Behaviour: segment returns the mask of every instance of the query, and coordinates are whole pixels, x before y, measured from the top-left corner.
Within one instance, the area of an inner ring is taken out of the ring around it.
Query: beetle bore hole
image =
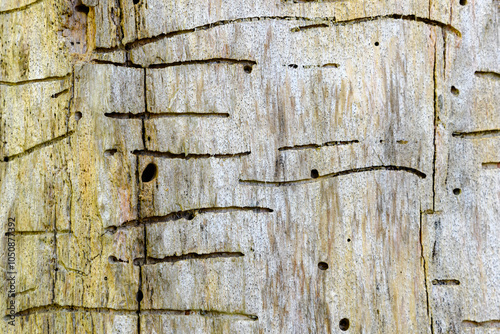
[[[461,4],[463,6],[467,4],[467,0],[460,0],[459,4],[460,2],[460,6]]]
[[[456,195],[460,195],[461,191],[461,189],[460,188],[457,188],[453,189],[453,194]]]
[[[139,290],[136,295],[136,300],[139,302],[141,302],[143,298],[143,292],[140,290]]]
[[[458,96],[460,92],[459,93],[459,89],[458,89],[454,86],[452,86],[450,91],[451,91],[452,94],[456,96]]]
[[[133,0],[133,4],[136,5],[141,1],[139,0]]]
[[[157,172],[158,174],[157,166],[153,163],[151,163],[147,165],[142,174],[141,178],[142,182],[146,183],[151,181],[157,177]]]
[[[318,264],[318,268],[321,270],[327,270],[328,268],[328,264],[325,262],[319,262]]]
[[[375,46],[379,46],[379,42],[375,42],[375,44],[374,42]]]
[[[76,121],[78,122],[82,117],[82,113],[80,112],[76,112],[74,116]]]
[[[89,12],[89,7],[87,7],[87,6],[83,4],[80,4],[76,6],[75,9],[78,12],[85,13],[83,14],[88,14]]]
[[[244,72],[249,73],[253,72],[252,71],[252,66],[250,65],[245,65],[243,69],[244,69]]]
[[[339,328],[343,331],[347,331],[349,328],[350,324],[349,319],[345,318],[344,318],[339,321]]]
[[[351,242],[351,239],[349,238],[348,237],[347,242]]]
[[[319,177],[319,173],[316,169],[312,169],[311,172],[311,177],[313,178],[317,178]]]

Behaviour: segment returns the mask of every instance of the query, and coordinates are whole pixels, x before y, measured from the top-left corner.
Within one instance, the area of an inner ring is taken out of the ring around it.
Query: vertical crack
[[[136,295],[136,299],[138,304],[137,315],[138,316],[137,323],[138,333],[141,333],[141,303],[143,298],[142,285],[142,265],[146,262],[147,256],[147,235],[146,224],[143,227],[143,254],[145,261],[139,265],[139,281],[138,283],[139,287]],[[138,186],[137,195],[137,212],[138,220],[142,218],[141,200],[141,196],[140,167],[140,158],[138,154],[136,157],[136,181]],[[145,112],[147,112],[148,107],[147,109],[146,69],[143,69],[143,84],[144,104]],[[146,149],[145,130],[145,120],[146,119],[142,118],[141,136],[144,149]]]
[[[427,315],[430,322],[430,328],[431,334],[434,334],[433,323],[433,319],[430,305],[429,290],[428,292],[429,286],[429,285],[427,273],[427,265],[424,253],[423,240],[423,232],[422,228],[423,222],[423,214],[426,214],[420,210],[420,223],[419,228],[420,238],[421,254],[421,258],[424,274],[424,285],[425,287],[426,299]]]
[[[434,145],[433,160],[432,185],[433,198],[432,203],[432,210],[435,211],[435,197],[436,193],[435,189],[436,185],[435,179],[436,175],[436,169],[437,147],[437,138],[438,108],[437,85],[436,75],[437,67],[437,35],[435,41],[433,76],[434,94],[433,98],[434,112],[434,132],[433,137],[434,135],[433,141]]]

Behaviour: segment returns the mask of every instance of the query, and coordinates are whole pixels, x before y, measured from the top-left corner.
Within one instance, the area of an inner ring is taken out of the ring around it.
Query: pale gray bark
[[[424,333],[496,333],[500,328],[500,4],[497,0],[465,1],[304,1],[85,0],[81,3],[51,0],[0,1],[0,221],[4,234],[9,232],[9,218],[15,219],[15,233],[1,239],[0,312],[9,315],[9,301],[16,300],[14,327],[6,315],[0,326],[4,333]],[[9,238],[15,241],[15,298],[9,298]]]

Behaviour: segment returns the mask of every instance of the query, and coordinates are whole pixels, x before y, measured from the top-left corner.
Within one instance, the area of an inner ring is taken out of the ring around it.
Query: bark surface
[[[0,0],[0,295],[1,333],[380,333],[497,333],[500,329],[500,6],[499,0],[323,1],[295,0],[82,0]]]

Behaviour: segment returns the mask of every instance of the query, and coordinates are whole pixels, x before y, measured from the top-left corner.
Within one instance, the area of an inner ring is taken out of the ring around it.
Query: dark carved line
[[[147,217],[135,220],[127,221],[119,226],[108,226],[105,231],[113,233],[119,228],[121,229],[125,228],[136,227],[143,225],[179,220],[181,219],[192,220],[197,214],[212,213],[223,213],[239,211],[250,211],[256,213],[271,213],[275,211],[269,208],[263,207],[240,207],[235,206],[231,207],[220,207],[202,208],[182,211],[174,212],[168,214],[163,216],[155,216]]]
[[[438,21],[414,15],[388,14],[390,15],[383,15],[377,16],[365,17],[342,21],[337,21],[333,19],[327,18],[323,19],[321,23],[316,23],[312,25],[302,26],[292,28],[291,32],[295,32],[313,28],[317,28],[349,25],[378,20],[386,20],[388,19],[403,20],[421,22],[433,26],[437,26],[450,31],[459,37],[461,37],[460,31],[451,25]]]
[[[315,178],[311,178],[288,181],[273,181],[251,180],[240,180],[240,183],[245,185],[268,186],[285,186],[310,183],[321,179],[330,178],[357,173],[379,170],[383,170],[402,171],[414,174],[421,178],[426,178],[426,174],[416,169],[408,167],[400,166],[372,166],[368,167],[358,168],[331,173],[319,176]]]
[[[251,320],[253,321],[258,320],[258,316],[249,314],[240,313],[222,312],[223,311],[189,309],[185,310],[169,309],[147,309],[145,310],[141,310],[141,313],[152,315],[156,314],[165,315],[174,315],[176,316],[181,315],[185,315],[196,316],[194,315],[204,316],[212,318],[230,318],[234,320]]]
[[[71,75],[72,74],[68,74],[64,76],[56,76],[37,79],[24,80],[15,82],[7,81],[0,81],[0,85],[14,86],[23,85],[27,84],[44,82],[59,81],[64,80],[70,77]]]
[[[230,116],[229,113],[201,113],[189,112],[177,113],[171,112],[155,113],[145,112],[133,114],[131,113],[122,113],[113,112],[103,114],[107,117],[118,119],[148,119],[163,118],[186,117],[207,117],[227,118]]]
[[[238,158],[243,156],[247,156],[251,154],[251,152],[245,152],[230,154],[205,154],[185,153],[187,154],[181,153],[176,153],[155,151],[145,150],[136,150],[131,152],[132,154],[139,155],[157,157],[159,158],[178,159],[188,160],[192,158],[195,159],[218,158],[220,159],[229,158]]]
[[[143,258],[138,258],[134,259],[133,264],[137,266],[148,265],[152,265],[160,263],[175,263],[180,261],[191,260],[202,260],[216,258],[237,258],[245,256],[240,252],[216,252],[212,253],[201,254],[195,253],[190,253],[182,255],[176,256],[167,256],[163,258],[157,258],[149,257],[145,259]]]
[[[64,306],[56,304],[51,304],[49,305],[39,306],[30,308],[20,311],[15,314],[16,317],[22,317],[45,313],[68,312],[100,313],[120,315],[137,315],[137,310],[131,309],[98,308],[93,308],[77,306]],[[214,310],[188,309],[184,310],[176,309],[145,309],[140,312],[145,314],[174,315],[179,315],[204,316],[216,318],[217,317],[225,317],[236,320],[258,320],[257,315],[247,314],[235,312],[226,312]],[[9,316],[5,316],[4,319],[10,319]]]
[[[109,313],[125,315],[131,315],[136,314],[136,310],[121,309],[105,308],[93,308],[77,306],[66,306],[55,304],[47,305],[29,308],[17,312],[15,316],[18,317],[29,316],[35,314],[47,313],[64,312],[86,312],[105,313]]]
[[[214,64],[219,63],[236,64],[249,65],[251,66],[256,65],[256,61],[252,60],[224,58],[209,58],[211,59],[192,60],[188,60],[168,63],[156,64],[152,64],[147,68],[163,68],[175,66],[189,65],[198,64]]]
[[[144,68],[142,66],[132,63],[130,60],[125,62],[126,63],[120,63],[111,61],[95,59],[90,62],[93,64],[111,65],[121,67]]]
[[[51,98],[56,98],[63,94],[67,93],[71,90],[68,88],[66,89],[65,89],[59,92],[52,95],[51,94]]]
[[[188,60],[168,63],[152,64],[148,66],[143,66],[136,64],[132,63],[130,60],[124,63],[120,63],[109,61],[96,59],[91,62],[97,64],[104,64],[117,66],[122,67],[146,68],[153,69],[159,69],[177,66],[193,65],[200,64],[218,64],[222,63],[234,65],[243,65],[252,66],[256,65],[256,61],[250,60],[241,59],[221,58],[209,58],[211,59]]]
[[[500,169],[500,162],[484,162],[486,163],[482,163],[483,170],[484,169]]]
[[[250,22],[268,20],[299,21],[313,22],[317,25],[329,24],[333,23],[337,25],[353,24],[368,21],[380,19],[400,19],[418,21],[433,25],[442,27],[451,31],[458,35],[460,38],[461,34],[457,29],[450,25],[437,21],[419,17],[412,15],[405,15],[394,14],[390,15],[369,17],[343,21],[336,21],[335,17],[325,18],[318,17],[314,18],[309,17],[287,16],[265,16],[240,18],[218,21],[199,26],[189,29],[174,31],[167,33],[163,33],[156,36],[137,40],[126,44],[126,49],[129,50],[148,44],[153,43],[166,38],[170,38],[174,36],[196,32],[196,31],[205,30],[220,26],[242,22]]]
[[[490,78],[496,80],[500,80],[500,73],[489,71],[477,71],[476,70],[475,75],[479,77],[483,77]]]
[[[120,46],[111,47],[107,48],[103,47],[96,47],[93,51],[93,52],[98,53],[108,53],[118,51],[125,51],[125,49],[124,47],[120,45]]]
[[[22,157],[42,148],[46,147],[63,140],[71,136],[76,131],[72,130],[63,135],[57,137],[45,142],[36,145],[20,153],[13,155],[4,157],[3,160],[5,162],[11,161],[14,159]]]
[[[251,22],[265,20],[294,20],[313,21],[317,20],[312,18],[289,16],[263,16],[259,17],[252,17],[240,18],[225,20],[218,21],[199,26],[189,29],[174,31],[167,33],[163,33],[153,37],[145,38],[130,42],[125,45],[126,49],[129,50],[148,44],[153,43],[166,38],[170,38],[174,36],[191,33],[202,30],[206,30],[220,26],[236,23],[243,22]]]
[[[9,14],[11,13],[25,10],[45,0],[37,0],[33,2],[23,6],[7,10],[4,11],[0,11],[0,15],[5,14]]]
[[[278,148],[279,151],[292,150],[293,150],[314,149],[327,146],[331,146],[346,145],[355,143],[359,143],[359,141],[357,140],[353,140],[349,141],[334,141],[326,142],[322,144],[308,144],[291,146],[287,146]]]
[[[462,323],[466,327],[474,327],[493,328],[500,328],[500,320],[498,320],[494,319],[496,320],[479,321],[467,320],[463,320]]]
[[[432,285],[448,285],[455,286],[460,285],[460,281],[455,279],[435,279],[432,281]]]
[[[330,67],[334,68],[338,68],[339,66],[339,64],[335,63],[325,63],[327,64],[319,65],[302,65],[300,66],[296,64],[292,64],[284,65],[283,66],[295,69],[301,67],[305,69],[314,68],[330,68]]]
[[[453,132],[452,135],[453,137],[466,138],[472,138],[477,137],[481,138],[492,137],[500,135],[500,129],[490,129],[488,130],[482,130],[467,132]]]

